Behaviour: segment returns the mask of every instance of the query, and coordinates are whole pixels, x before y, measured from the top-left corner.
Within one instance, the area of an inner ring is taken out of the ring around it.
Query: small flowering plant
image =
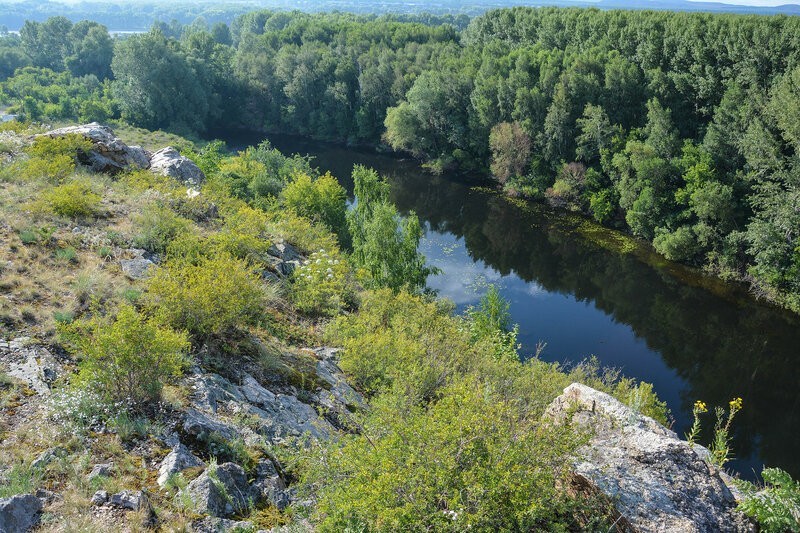
[[[693,411],[693,424],[688,434],[686,434],[686,440],[691,444],[695,443],[700,433],[701,427],[699,415],[707,412],[707,408],[705,403],[699,400],[694,402]]]
[[[329,251],[321,249],[312,254],[301,266],[294,271],[293,278],[294,283],[292,293],[293,301],[300,311],[308,314],[333,316],[346,307],[348,302],[352,300],[353,291],[349,276],[349,269],[347,263],[337,250]]]
[[[738,397],[730,400],[727,412],[723,407],[715,407],[715,418],[714,435],[709,450],[709,462],[720,469],[731,459],[730,436],[730,430],[735,415],[742,409],[743,403],[742,398]],[[686,435],[686,440],[691,444],[695,443],[700,434],[701,426],[700,415],[709,412],[705,402],[698,400],[693,404],[693,424],[690,430]]]

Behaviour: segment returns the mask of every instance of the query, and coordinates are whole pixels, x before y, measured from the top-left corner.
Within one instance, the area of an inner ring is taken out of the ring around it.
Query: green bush
[[[194,263],[178,257],[171,258],[157,270],[147,283],[149,306],[162,321],[178,329],[184,329],[199,338],[222,333],[235,328],[254,324],[262,317],[264,308],[270,297],[257,274],[255,274],[248,263],[227,253],[222,253],[209,257],[200,256]]]
[[[92,147],[92,142],[80,135],[70,134],[60,137],[39,136],[26,150],[29,158],[21,164],[19,171],[21,178],[27,179],[45,178],[53,182],[60,182],[75,171],[79,154],[88,152]]]
[[[761,530],[767,533],[800,532],[800,483],[792,479],[789,474],[779,468],[765,468],[762,472],[762,476],[766,485],[762,490],[747,482],[741,482],[739,486],[743,494],[743,499],[739,505],[739,509],[757,521]]]
[[[179,374],[187,362],[185,354],[189,347],[186,335],[160,325],[155,320],[146,318],[130,306],[124,305],[119,310],[114,320],[110,322],[98,319],[89,324],[88,335],[82,337],[78,344],[82,355],[78,383],[99,393],[102,397],[111,402],[121,402],[135,409],[146,405],[159,399],[162,386],[173,377]]]
[[[101,200],[101,196],[95,193],[88,182],[81,180],[74,180],[44,192],[41,199],[47,208],[57,215],[72,218],[90,217],[98,214]]]
[[[308,174],[297,174],[293,179],[284,189],[282,193],[282,200],[285,206],[295,210],[299,214],[315,222],[320,222],[340,237],[340,242],[347,242],[347,225],[345,217],[347,208],[346,203],[346,193],[344,189],[334,177],[328,173],[313,180]]]
[[[571,498],[559,487],[566,482],[570,455],[584,438],[565,427],[541,424],[537,418],[519,408],[520,402],[505,396],[502,390],[474,376],[459,378],[441,390],[440,399],[426,407],[410,404],[402,391],[386,394],[372,402],[370,412],[359,418],[360,434],[343,436],[320,444],[302,465],[301,484],[313,494],[317,503],[313,516],[321,532],[350,531],[546,531],[575,529],[569,511],[575,511],[583,502]]]
[[[299,311],[310,314],[334,316],[354,300],[354,290],[349,279],[349,268],[345,260],[337,250],[329,252],[322,249],[310,256],[293,274],[292,298]]]
[[[695,235],[690,226],[682,226],[672,232],[660,229],[656,231],[656,235],[653,241],[653,245],[656,250],[670,260],[677,261],[684,261],[693,258],[699,251],[699,246]]]
[[[192,226],[190,221],[179,216],[170,209],[157,203],[151,203],[143,208],[141,214],[135,217],[134,221],[139,230],[134,239],[135,245],[155,253],[164,253],[172,241],[178,236],[189,232]]]

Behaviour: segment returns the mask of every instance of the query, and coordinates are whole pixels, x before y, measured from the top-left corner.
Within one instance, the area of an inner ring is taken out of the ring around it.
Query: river
[[[594,355],[602,365],[618,368],[626,376],[652,383],[659,397],[667,403],[674,419],[672,429],[682,436],[691,424],[693,402],[700,399],[711,407],[742,396],[744,407],[735,419],[732,447],[735,459],[727,466],[747,479],[756,479],[763,465],[780,467],[800,478],[800,371],[800,317],[752,299],[742,286],[722,282],[697,271],[662,259],[648,247],[588,222],[581,217],[555,212],[545,207],[511,201],[493,191],[464,183],[464,178],[432,176],[412,160],[277,135],[269,140],[283,152],[313,155],[313,165],[336,176],[352,192],[350,173],[355,163],[373,167],[391,183],[391,199],[402,212],[416,211],[426,231],[420,247],[430,263],[442,271],[429,279],[429,286],[456,303],[460,310],[477,303],[492,283],[511,304],[512,319],[519,327],[523,358],[534,352],[538,342],[546,344],[540,359],[569,365]],[[703,416],[704,432],[699,441],[706,443],[712,432],[713,417],[709,414]],[[231,147],[258,143],[259,137],[227,138]]]

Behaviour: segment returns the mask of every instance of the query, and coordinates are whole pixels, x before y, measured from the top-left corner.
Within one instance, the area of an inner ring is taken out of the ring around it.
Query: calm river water
[[[546,343],[541,359],[564,363],[577,362],[593,354],[604,365],[619,368],[624,375],[653,383],[660,398],[667,402],[674,418],[673,429],[682,436],[691,424],[691,408],[695,400],[725,407],[732,397],[742,396],[745,409],[736,417],[731,469],[752,480],[764,465],[783,468],[800,478],[800,317],[752,300],[741,287],[719,282],[692,270],[663,260],[644,246],[626,250],[619,239],[578,217],[562,215],[541,206],[520,206],[488,190],[475,188],[453,178],[431,176],[413,161],[299,139],[275,136],[269,140],[283,152],[313,155],[313,165],[324,171],[330,170],[351,191],[351,167],[357,163],[373,167],[390,181],[393,201],[402,212],[416,211],[426,232],[421,247],[431,264],[441,268],[442,274],[429,278],[429,285],[462,308],[476,304],[491,283],[511,302],[512,320],[519,324],[523,355],[533,353],[538,342]],[[231,147],[258,143],[259,137],[228,138]],[[705,438],[710,435],[713,422],[711,415],[704,415]]]

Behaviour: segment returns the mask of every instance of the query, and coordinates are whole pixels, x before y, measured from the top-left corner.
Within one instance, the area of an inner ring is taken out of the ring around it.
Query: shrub
[[[64,179],[75,170],[79,155],[92,149],[92,142],[80,135],[71,134],[60,137],[53,138],[45,136],[38,137],[33,144],[28,147],[26,151],[29,156],[28,160],[21,165],[20,174],[23,179],[46,178],[57,183]]]
[[[147,282],[149,306],[160,319],[176,328],[184,329],[199,338],[221,333],[234,328],[255,323],[262,315],[267,296],[260,279],[252,270],[247,262],[235,258],[226,252],[210,257],[199,257],[196,262],[189,262],[176,258],[170,258]]]
[[[191,227],[191,222],[177,215],[170,209],[157,203],[152,203],[144,207],[139,217],[138,215],[134,220],[140,231],[134,238],[135,245],[155,253],[165,253],[171,241],[177,237],[190,231]]]
[[[405,292],[394,294],[390,289],[382,289],[363,294],[358,314],[339,317],[332,322],[326,333],[329,341],[345,348],[340,357],[340,366],[348,374],[359,389],[368,393],[376,393],[390,388],[399,383],[404,388],[415,391],[421,398],[432,398],[439,387],[456,371],[462,371],[474,364],[481,348],[474,349],[471,336],[451,317],[442,313],[437,304]]]
[[[283,189],[282,198],[284,205],[295,210],[299,214],[313,221],[322,223],[330,230],[339,235],[341,242],[347,242],[346,209],[346,193],[344,189],[334,177],[328,173],[314,180],[307,174],[299,174]]]
[[[653,241],[654,248],[668,259],[674,261],[684,261],[692,258],[698,253],[700,248],[697,242],[697,239],[691,227],[687,226],[682,226],[672,232],[659,228]]]
[[[95,193],[90,184],[82,180],[76,180],[53,188],[47,191],[42,194],[42,200],[49,210],[58,215],[71,218],[75,218],[95,216],[98,212],[101,200],[101,196]]]
[[[283,239],[293,244],[302,250],[309,253],[321,249],[331,250],[338,247],[336,239],[327,228],[314,224],[306,218],[299,215],[290,209],[276,209],[268,211],[268,216],[272,225],[270,232],[274,237]]]
[[[267,251],[272,244],[269,234],[271,225],[266,214],[259,210],[246,206],[242,206],[237,211],[227,218],[221,230],[210,237],[212,244],[220,250],[227,252],[240,259],[246,259],[253,262],[263,262]]]
[[[306,313],[332,316],[338,313],[353,300],[354,292],[348,277],[349,269],[346,262],[337,251],[329,252],[322,249],[312,254],[293,274],[294,284],[292,288],[292,299],[299,310]]]
[[[98,319],[89,324],[89,333],[78,342],[83,355],[78,382],[85,387],[96,391],[109,402],[124,402],[135,409],[159,399],[162,387],[166,381],[179,374],[187,362],[185,354],[189,346],[186,335],[162,326],[152,319],[148,319],[139,313],[132,306],[123,305],[111,323]]]
[[[570,530],[571,521],[567,511],[580,504],[557,487],[566,480],[570,454],[584,440],[568,428],[542,425],[518,407],[519,402],[507,398],[491,385],[475,377],[465,377],[443,388],[440,399],[426,407],[409,404],[401,391],[384,395],[372,402],[371,410],[360,419],[361,434],[344,436],[321,444],[312,450],[303,466],[302,486],[311,490],[317,503],[314,513],[320,531],[499,531]]]
[[[762,490],[758,490],[755,486],[747,482],[742,482],[738,485],[743,494],[743,499],[739,505],[739,509],[749,516],[757,520],[761,530],[767,533],[800,532],[800,483],[792,479],[789,474],[779,468],[765,468],[762,472],[762,476],[766,485]]]

